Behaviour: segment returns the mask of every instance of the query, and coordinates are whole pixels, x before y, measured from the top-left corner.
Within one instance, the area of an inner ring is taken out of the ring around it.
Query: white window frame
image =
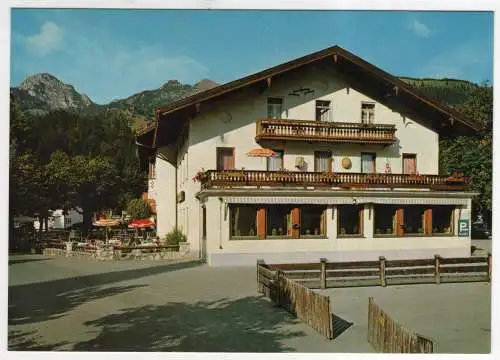
[[[315,102],[315,120],[317,121],[332,122],[332,112],[333,114],[332,106],[332,102],[331,100],[317,99]],[[322,113],[318,120],[317,113],[318,109],[325,110],[327,110],[327,115],[325,120],[324,115]],[[328,106],[320,106],[319,107],[318,102],[328,103]]]
[[[374,124],[375,122],[375,102],[361,102],[361,123],[366,124]],[[370,108],[365,108],[365,106],[370,106]],[[370,113],[369,109],[373,110]],[[365,115],[366,113],[366,117],[365,119]]]

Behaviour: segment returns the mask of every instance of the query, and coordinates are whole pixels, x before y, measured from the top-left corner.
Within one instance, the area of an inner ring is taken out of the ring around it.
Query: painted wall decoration
[[[343,158],[341,163],[343,168],[346,169],[350,169],[352,166],[352,162],[349,158],[345,157]]]

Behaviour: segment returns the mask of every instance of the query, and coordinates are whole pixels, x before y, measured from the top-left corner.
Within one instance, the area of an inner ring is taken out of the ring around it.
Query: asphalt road
[[[9,350],[144,351],[245,352],[374,352],[366,340],[366,312],[368,296],[374,296],[383,308],[423,335],[435,337],[438,342],[437,350],[445,352],[489,352],[490,310],[490,284],[423,285],[397,287],[329,290],[335,317],[334,325],[340,330],[335,340],[328,341],[287,313],[256,294],[255,268],[213,268],[194,262],[171,263],[126,261],[112,262],[32,256],[14,256],[9,258],[9,309],[8,314]]]

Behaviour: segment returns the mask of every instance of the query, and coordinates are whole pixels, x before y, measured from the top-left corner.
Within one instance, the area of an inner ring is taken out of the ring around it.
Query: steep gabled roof
[[[347,63],[354,69],[364,72],[380,84],[392,89],[396,89],[396,92],[407,94],[412,100],[416,106],[431,110],[439,114],[440,121],[447,126],[454,123],[461,125],[461,129],[470,133],[479,130],[479,125],[465,118],[461,114],[447,106],[431,99],[405,82],[338,46],[333,46],[259,72],[230,82],[196,94],[161,107],[156,110],[157,126],[147,129],[137,136],[144,140],[153,140],[150,146],[155,147],[159,124],[161,120],[174,116],[181,111],[219,97],[237,90],[266,80],[300,67],[331,57],[334,64],[338,59]]]

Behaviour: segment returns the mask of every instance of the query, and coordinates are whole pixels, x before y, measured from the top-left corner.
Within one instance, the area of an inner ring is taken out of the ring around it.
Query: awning
[[[223,198],[226,203],[251,204],[306,204],[325,205],[348,204],[364,204],[368,203],[381,204],[414,205],[457,205],[466,206],[469,199],[457,198],[424,198],[422,197],[418,198],[402,197],[398,198],[390,197],[296,197],[274,196],[240,196],[238,197],[227,197]]]

